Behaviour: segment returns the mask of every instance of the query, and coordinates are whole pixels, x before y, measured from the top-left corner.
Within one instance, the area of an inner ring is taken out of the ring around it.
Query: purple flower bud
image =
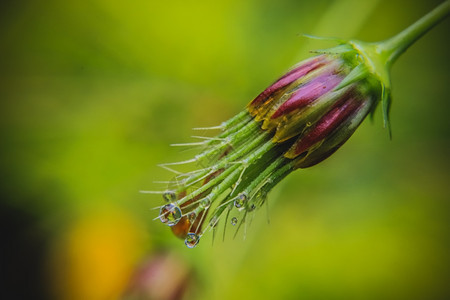
[[[356,128],[352,118],[356,118],[359,124],[373,107],[374,99],[377,93],[377,87],[372,87],[369,80],[360,80],[356,83],[352,83],[351,78],[358,70],[353,58],[349,60],[340,55],[322,54],[306,61],[287,73],[256,97],[248,106],[248,110],[255,120],[263,121],[261,128],[268,131],[274,131],[273,141],[277,143],[288,142],[292,145],[283,155],[291,159],[298,159],[297,167],[305,167],[313,165],[323,160],[336,150],[346,141]],[[334,143],[323,143],[333,137]],[[351,131],[346,124],[352,124]]]

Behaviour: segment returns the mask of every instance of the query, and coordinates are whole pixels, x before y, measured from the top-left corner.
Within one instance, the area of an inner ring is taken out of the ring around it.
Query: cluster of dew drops
[[[166,225],[171,227],[177,225],[182,218],[186,216],[190,223],[193,225],[197,217],[196,211],[187,212],[184,216],[182,210],[176,202],[177,197],[175,192],[168,190],[163,193],[163,198],[166,203],[165,205],[161,206],[159,216],[160,221]],[[241,193],[234,197],[232,203],[227,206],[226,209],[230,210],[234,207],[239,211],[246,209],[246,212],[250,212],[256,209],[256,203],[251,203],[246,207],[248,197],[246,193]],[[203,232],[188,232],[184,241],[186,246],[190,248],[196,247],[199,242]],[[210,228],[215,229],[220,217],[221,213],[213,215],[210,219],[207,229]],[[199,206],[206,211],[208,210],[211,204],[207,198],[201,201]],[[238,225],[239,219],[234,215],[229,222],[232,226]],[[192,231],[190,227],[188,231]]]

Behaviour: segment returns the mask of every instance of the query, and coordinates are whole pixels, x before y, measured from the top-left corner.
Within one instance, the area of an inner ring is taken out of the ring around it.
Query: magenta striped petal
[[[250,104],[250,106],[257,106],[272,94],[277,91],[285,87],[301,77],[306,75],[312,71],[317,69],[324,65],[328,62],[326,55],[321,55],[316,57],[294,69],[290,71],[277,80],[277,81],[267,88],[254,99]]]
[[[283,115],[298,109],[301,109],[328,92],[338,85],[343,79],[341,76],[335,74],[330,73],[326,74],[323,74],[307,83],[296,91],[293,94],[290,98],[283,103],[271,117],[273,119],[277,118]]]
[[[319,120],[311,130],[307,132],[304,136],[299,139],[296,144],[294,154],[297,156],[304,152],[316,143],[322,140],[338,127],[345,120],[352,114],[356,111],[362,102],[353,96],[352,96],[343,102],[339,103]]]

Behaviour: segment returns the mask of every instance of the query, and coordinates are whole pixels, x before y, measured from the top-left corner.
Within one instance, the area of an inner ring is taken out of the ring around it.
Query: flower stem
[[[410,46],[432,28],[449,15],[450,11],[450,1],[447,0],[404,30],[390,39],[378,43],[379,49],[384,53],[387,63],[390,65]]]

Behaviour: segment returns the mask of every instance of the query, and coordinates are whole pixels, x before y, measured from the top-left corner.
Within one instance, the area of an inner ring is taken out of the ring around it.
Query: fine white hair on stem
[[[178,184],[181,182],[177,181],[153,181],[153,183],[158,184]]]
[[[148,194],[163,194],[167,192],[168,191],[152,191],[146,190],[142,190],[140,191],[139,192],[139,193]]]
[[[165,166],[180,165],[196,162],[197,160],[198,159],[195,158],[191,159],[183,161],[176,162],[166,163],[159,164],[159,166]]]
[[[236,181],[230,194],[231,197],[234,193],[237,187],[238,187],[242,180],[242,177],[245,172],[247,168],[247,164],[246,166],[245,164],[241,172],[240,173],[238,180]]]
[[[198,127],[191,129],[196,131],[207,130],[223,130],[224,128],[223,124],[218,126],[204,127]]]
[[[177,147],[183,147],[187,146],[185,147],[194,146],[201,146],[206,144],[204,140],[203,142],[199,142],[185,143],[178,143],[170,144],[170,146]]]
[[[193,137],[191,138],[201,139],[209,141],[223,141],[227,140],[224,138],[214,137],[210,137],[198,136],[194,135],[190,137]]]
[[[176,174],[179,175],[183,174],[184,173],[175,170],[171,168],[170,168],[163,164],[159,164],[158,166],[166,170]]]

